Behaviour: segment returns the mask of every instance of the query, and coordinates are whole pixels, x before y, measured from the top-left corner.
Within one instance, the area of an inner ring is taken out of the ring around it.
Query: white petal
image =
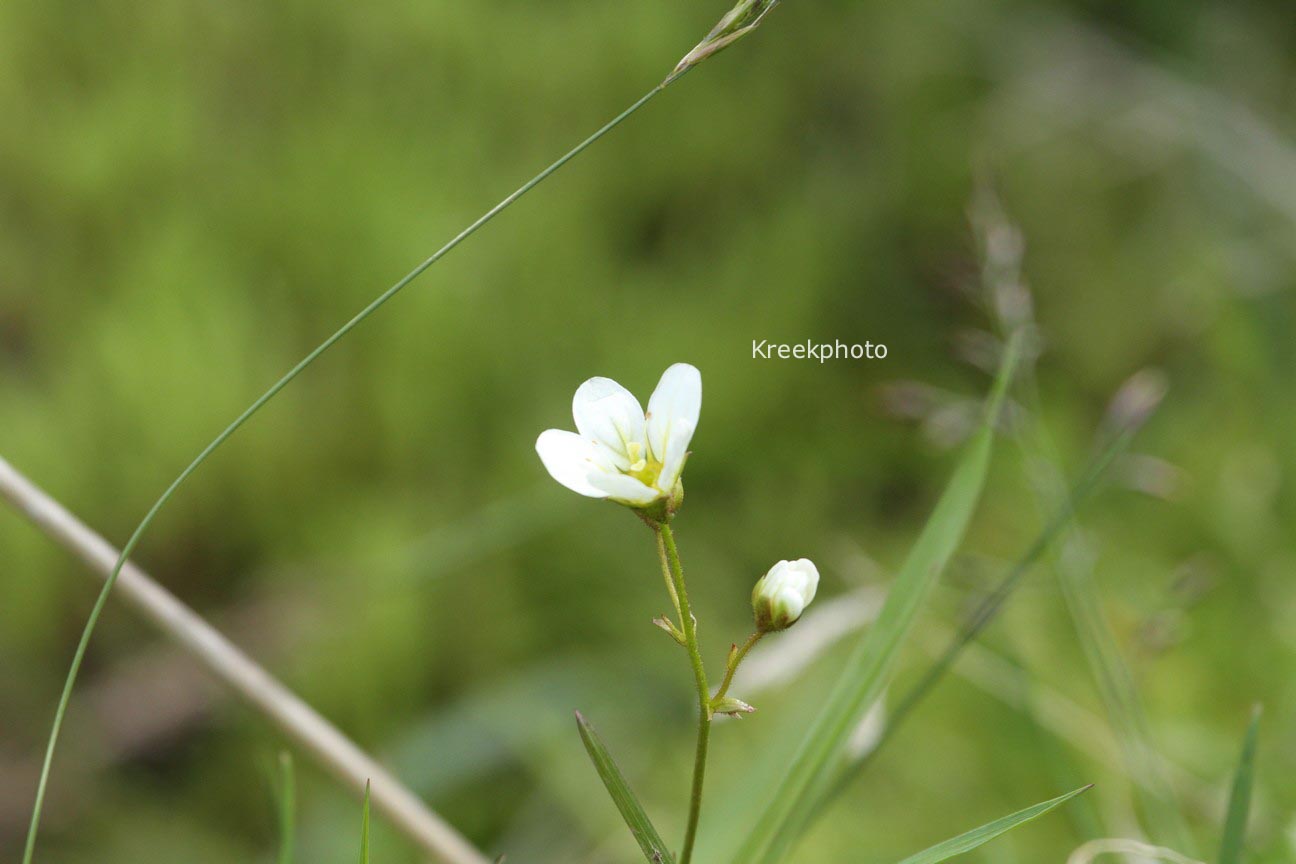
[[[794,561],[780,561],[771,572],[778,571],[777,577],[781,583],[800,597],[803,606],[808,605],[815,597],[820,577],[816,567],[809,559],[802,558]]]
[[[816,567],[811,560],[802,558],[791,562],[786,560],[776,563],[762,580],[767,591],[784,596],[795,596],[802,607],[809,605],[815,597],[820,577]]]
[[[796,568],[802,576],[803,581],[801,587],[805,605],[809,605],[815,597],[820,579],[819,571],[811,560],[803,558],[792,562],[792,566]]]
[[[598,445],[572,432],[550,429],[541,434],[536,443],[536,450],[546,468],[554,479],[571,490],[588,497],[607,498],[609,493],[591,484],[589,477],[613,470],[609,464],[609,454]]]
[[[647,421],[648,444],[657,460],[665,463],[672,437],[670,431],[677,421],[688,422],[690,429],[690,437],[699,420],[702,393],[700,372],[690,364],[679,363],[673,365],[666,370],[649,401]],[[687,450],[688,440],[683,443]]]
[[[661,497],[661,493],[630,476],[614,473],[591,474],[588,482],[602,490],[604,497],[635,506],[643,506],[651,503]]]
[[[670,432],[665,448],[663,463],[657,483],[663,491],[670,492],[681,474],[688,451],[688,445],[693,435],[694,428],[692,423],[684,420],[677,420],[671,425]]]
[[[616,454],[618,467],[625,471],[635,459],[630,459],[627,444],[634,443],[644,444],[645,432],[644,412],[638,401],[628,390],[609,378],[597,377],[588,380],[579,387],[573,399],[573,416],[578,430],[582,436],[596,440]]]

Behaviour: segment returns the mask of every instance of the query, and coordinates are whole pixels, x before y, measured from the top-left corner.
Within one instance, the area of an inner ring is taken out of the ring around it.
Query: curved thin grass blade
[[[367,305],[303,358],[251,404],[206,446],[172,482],[155,502],[124,545],[91,610],[73,655],[55,711],[46,745],[25,843],[22,864],[32,864],[54,757],[73,690],[95,629],[121,572],[158,514],[206,460],[308,367],[443,257],[639,110],[664,89],[665,82],[650,90],[602,127],[499,202]],[[428,845],[433,855],[451,860],[483,860],[478,852],[452,833],[449,826],[437,825],[433,832],[442,839]]]

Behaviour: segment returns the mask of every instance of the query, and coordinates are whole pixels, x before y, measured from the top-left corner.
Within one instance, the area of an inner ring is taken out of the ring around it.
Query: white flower
[[[780,560],[757,582],[752,594],[753,611],[758,629],[766,632],[786,629],[796,622],[815,596],[819,580],[819,574],[813,562],[805,558],[794,561]]]
[[[647,414],[629,391],[609,378],[595,377],[581,384],[573,398],[573,415],[578,433],[553,429],[542,432],[536,443],[536,451],[552,477],[567,488],[589,497],[605,498],[640,509],[665,501],[673,510],[683,493],[679,479],[700,414],[701,378],[696,367],[680,363],[667,368],[649,401]]]

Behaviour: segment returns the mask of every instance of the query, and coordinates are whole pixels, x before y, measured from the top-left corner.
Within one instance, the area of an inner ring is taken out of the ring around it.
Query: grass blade
[[[1072,521],[1050,556],[1063,600],[1127,766],[1128,775],[1143,779],[1132,788],[1151,838],[1196,857],[1192,835],[1180,809],[1162,757],[1154,745],[1150,725],[1133,676],[1103,610],[1092,562],[1077,524]],[[1060,461],[1039,409],[1040,399],[1036,382],[1027,373],[1024,386],[1032,420],[1022,441],[1042,505],[1053,506],[1067,494],[1056,466]]]
[[[987,595],[968,618],[942,654],[888,714],[887,723],[880,740],[860,761],[846,769],[834,791],[838,790],[874,758],[899,729],[910,714],[930,693],[973,641],[994,621],[1013,592],[1064,531],[1079,507],[1096,489],[1101,479],[1116,457],[1126,450],[1134,433],[1128,432],[1114,437],[1108,445],[1092,462],[1084,474],[1035,539],[991,593]]]
[[[277,859],[278,864],[292,864],[294,853],[296,799],[294,769],[291,754],[287,751],[282,751],[279,756],[280,776],[276,799],[278,807],[280,843]]]
[[[1261,709],[1258,705],[1254,710],[1245,737],[1242,751],[1232,788],[1219,856],[1219,864],[1240,864],[1243,855],[1245,835],[1250,807]]]
[[[1085,786],[1062,796],[1046,801],[991,822],[904,859],[900,864],[935,864],[977,848],[1007,832],[1048,812],[1088,790],[1092,786]]]
[[[1065,604],[1074,624],[1087,662],[1131,776],[1145,779],[1146,783],[1136,783],[1133,788],[1150,832],[1157,842],[1180,849],[1193,850],[1191,835],[1176,801],[1174,791],[1166,774],[1164,759],[1152,743],[1152,733],[1133,675],[1125,661],[1100,602],[1099,593],[1091,572],[1073,556],[1055,555],[1055,567]]]
[[[877,622],[861,639],[794,758],[790,767],[735,861],[773,864],[787,854],[801,835],[817,805],[829,791],[838,774],[841,753],[860,717],[877,699],[893,673],[901,647],[940,574],[960,544],[982,491],[989,464],[995,424],[1020,352],[1020,338],[1013,338],[1008,344],[989,401],[984,422],[967,447],[949,483],[894,582]]]
[[[1121,748],[1125,772],[1134,782],[1132,792],[1148,833],[1188,852],[1193,852],[1191,833],[1176,800],[1165,759],[1154,747],[1151,731],[1132,676],[1102,610],[1091,557],[1077,525],[1071,523],[1050,555],[1051,563],[1114,734]],[[1019,229],[1010,221],[994,191],[988,186],[980,188],[970,215],[982,249],[982,276],[986,302],[997,311],[1000,326],[1037,329],[1022,274],[1023,245]],[[1047,512],[1062,504],[1066,491],[1059,454],[1045,426],[1033,363],[1025,364],[1019,392],[1027,407],[1024,431],[1019,438],[1040,506]],[[1162,375],[1148,368],[1130,378],[1112,400],[1105,423],[1108,432],[1131,433],[1149,419],[1167,390]],[[1016,236],[1017,243],[995,242],[995,237]]]
[[[366,782],[365,792],[363,801],[360,864],[369,864],[370,858],[370,784]]]
[[[576,717],[581,738],[592,761],[609,794],[635,838],[648,861],[654,864],[672,864],[673,858],[599,737],[586,719],[577,711]]]

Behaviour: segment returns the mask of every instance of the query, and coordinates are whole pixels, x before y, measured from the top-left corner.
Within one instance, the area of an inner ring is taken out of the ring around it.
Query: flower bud
[[[739,0],[736,4],[716,25],[701,42],[692,49],[678,64],[661,86],[668,85],[691,68],[752,32],[760,25],[766,16],[781,0]]]
[[[802,558],[795,561],[779,561],[757,583],[753,590],[752,601],[756,626],[762,632],[772,632],[785,629],[795,623],[815,596],[819,579],[817,568],[810,560]]]

